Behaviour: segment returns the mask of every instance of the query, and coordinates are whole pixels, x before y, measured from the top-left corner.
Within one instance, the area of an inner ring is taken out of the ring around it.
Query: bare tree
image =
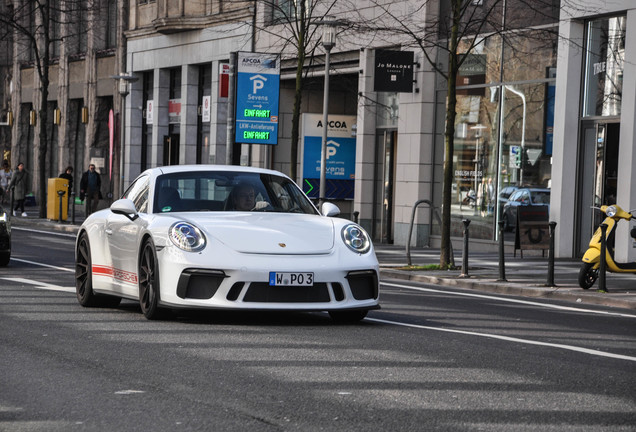
[[[85,41],[88,30],[89,12],[108,7],[108,0],[15,0],[7,2],[7,6],[0,15],[0,40],[10,40],[13,45],[14,65],[13,77],[20,83],[20,68],[25,65],[32,68],[35,72],[33,100],[36,115],[37,129],[35,143],[38,199],[39,207],[39,217],[46,218],[47,210],[47,160],[52,149],[50,144],[52,137],[49,122],[49,111],[48,107],[51,66],[55,64],[60,56],[59,48],[63,40],[67,47],[71,44],[76,45],[79,57],[88,49]],[[97,22],[93,25],[98,27],[104,25]],[[20,109],[17,105],[13,109]]]
[[[559,0],[428,0],[421,2],[391,2],[370,0],[379,12],[373,17],[349,21],[353,28],[360,32],[369,32],[376,35],[376,41],[384,35],[386,41],[421,50],[428,63],[446,82],[447,93],[444,138],[441,247],[440,266],[445,269],[452,264],[451,241],[451,199],[452,195],[454,143],[457,111],[457,78],[463,65],[479,45],[494,37],[500,37],[505,46],[513,50],[521,49],[514,44],[514,37],[519,30],[529,27],[534,22],[555,24],[558,20]],[[544,25],[532,34],[534,38],[553,44],[558,30],[555,25]]]
[[[322,1],[318,0],[255,0],[260,10],[262,19],[255,24],[262,37],[269,37],[272,42],[272,49],[279,51],[283,59],[295,59],[296,65],[294,99],[292,119],[290,162],[290,171],[289,176],[293,179],[297,178],[298,149],[300,132],[300,122],[302,95],[309,68],[314,61],[317,49],[321,41],[321,34],[319,29],[324,17],[333,10],[337,0]]]

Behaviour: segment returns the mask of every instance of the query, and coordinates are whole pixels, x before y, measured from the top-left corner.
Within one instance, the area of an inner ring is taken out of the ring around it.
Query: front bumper
[[[238,309],[259,310],[303,310],[307,311],[365,309],[379,308],[379,270],[377,260],[373,252],[365,255],[358,255],[345,250],[323,255],[274,255],[246,254],[233,252],[224,254],[207,252],[195,254],[168,247],[159,251],[160,303],[165,306],[176,307]],[[269,286],[269,275],[270,271],[283,272],[314,272],[314,282],[313,286]]]

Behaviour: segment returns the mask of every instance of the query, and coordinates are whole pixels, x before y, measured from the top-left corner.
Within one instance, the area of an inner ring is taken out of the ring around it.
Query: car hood
[[[332,219],[321,216],[315,215],[240,212],[242,213],[219,213],[201,214],[187,219],[205,232],[206,236],[212,237],[211,241],[218,241],[239,252],[258,254],[322,254],[329,253],[334,245],[334,227]]]

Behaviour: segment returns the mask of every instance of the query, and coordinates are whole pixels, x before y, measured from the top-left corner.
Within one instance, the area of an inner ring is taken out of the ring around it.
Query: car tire
[[[95,294],[92,288],[92,263],[89,240],[87,233],[82,233],[77,244],[75,269],[76,289],[76,294],[79,304],[85,307],[117,307],[121,301],[121,298],[113,296]]]
[[[0,266],[2,266],[3,267],[8,265],[10,260],[10,252],[3,252],[5,253],[0,253]]]
[[[503,218],[504,224],[503,228],[504,232],[508,232],[512,230],[511,229],[509,217],[507,214],[504,214]]]
[[[160,293],[159,282],[159,272],[155,246],[153,240],[148,238],[144,243],[141,251],[139,263],[139,301],[142,312],[147,319],[152,320],[158,319],[162,316],[159,306]]]
[[[578,281],[579,285],[582,289],[587,289],[591,288],[594,284],[598,277],[599,272],[598,268],[594,270],[594,264],[590,263],[583,263],[579,271],[578,277]]]
[[[368,314],[368,310],[354,310],[350,311],[329,311],[329,314],[332,320],[337,323],[353,323],[358,322],[365,318]]]

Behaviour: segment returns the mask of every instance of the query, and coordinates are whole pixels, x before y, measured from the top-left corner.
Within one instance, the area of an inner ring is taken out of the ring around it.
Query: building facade
[[[377,242],[422,246],[439,244],[439,227],[434,214],[441,209],[447,91],[444,17],[448,16],[448,2],[337,2],[328,11],[326,2],[138,0],[125,4],[117,21],[127,41],[113,49],[99,44],[99,25],[86,34],[95,48],[90,55],[66,54],[62,43],[58,71],[51,110],[59,107],[67,122],[56,132],[56,160],[52,160],[51,174],[68,164],[79,164],[104,157],[104,170],[122,183],[111,186],[115,196],[145,168],[164,165],[198,163],[254,165],[293,173],[308,195],[316,191],[316,140],[325,126],[333,135],[329,184],[337,190],[331,199],[342,209],[342,216],[360,221]],[[454,142],[452,197],[452,236],[461,239],[463,219],[471,219],[471,238],[488,248],[496,246],[498,222],[503,220],[501,193],[528,185],[550,190],[550,219],[556,221],[557,256],[581,256],[599,216],[588,207],[614,201],[626,208],[636,208],[634,177],[634,95],[635,7],[623,0],[600,7],[596,2],[538,1],[541,7],[529,10],[515,1],[486,0],[469,5],[470,16],[479,18],[463,24],[467,32],[457,48],[464,61],[457,76],[457,99]],[[281,64],[277,145],[235,144],[232,138],[232,57],[237,51],[276,54]],[[11,106],[21,106],[13,127],[12,147],[17,154],[30,156],[36,137],[25,139],[30,98],[36,87],[27,61],[13,60],[20,65],[20,81],[14,80]],[[413,61],[399,66],[412,72],[412,86],[398,89],[377,84],[386,55],[408,54]],[[320,39],[327,13],[337,25],[336,45],[329,51],[328,125],[322,125],[326,53]],[[123,137],[122,158],[103,145],[109,109],[122,114]],[[617,244],[617,257],[634,259],[633,244],[624,227]],[[293,25],[302,16],[312,30],[300,41]],[[111,75],[129,74],[128,87],[118,93]],[[303,86],[297,91],[298,58],[302,57]],[[87,126],[80,128],[81,112],[85,106],[89,111]],[[294,103],[300,102],[299,125],[293,123]],[[300,131],[296,158],[292,136],[296,126]],[[420,43],[434,32],[433,43]]]
[[[28,34],[14,29],[11,35],[11,68],[6,77],[8,90],[6,103],[12,122],[4,126],[10,133],[10,144],[4,141],[5,150],[10,147],[8,154],[12,167],[23,161],[29,174],[30,192],[37,192],[40,173],[38,160],[43,148],[37,126],[42,122],[39,108],[43,95],[38,67],[47,64],[49,82],[46,106],[47,119],[45,127],[47,140],[45,178],[56,177],[68,166],[74,167],[76,174],[85,170],[90,162],[95,163],[103,177],[104,195],[108,197],[118,176],[111,169],[115,151],[110,145],[109,112],[119,109],[115,82],[111,77],[121,66],[122,43],[120,36],[125,25],[124,17],[119,13],[125,5],[123,0],[102,0],[94,2],[52,2],[44,4],[18,0],[6,3],[3,17],[27,29],[40,28],[43,12],[50,14],[50,27],[45,39],[41,31]],[[44,57],[43,41],[50,40],[48,55]],[[38,45],[37,56],[33,44],[34,39]],[[73,189],[78,192],[79,180]]]
[[[554,131],[555,147],[552,168],[552,195],[551,218],[558,222],[556,242],[557,256],[580,256],[586,248],[594,228],[601,220],[601,213],[591,207],[616,203],[627,210],[636,208],[636,75],[636,3],[626,0],[600,3],[588,0],[572,5],[565,5],[561,12],[560,38],[557,77]],[[630,238],[628,224],[619,224],[616,236],[616,259],[620,262],[634,261],[636,257],[636,242]]]

